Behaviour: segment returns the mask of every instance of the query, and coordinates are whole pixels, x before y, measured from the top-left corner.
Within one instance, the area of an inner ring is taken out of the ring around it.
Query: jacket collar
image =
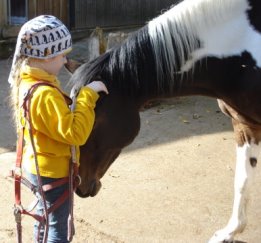
[[[26,82],[31,82],[42,81],[49,82],[58,87],[60,87],[60,82],[55,75],[50,74],[45,71],[44,70],[39,68],[31,67],[28,65],[26,65],[22,67],[20,74],[21,79],[25,81]]]

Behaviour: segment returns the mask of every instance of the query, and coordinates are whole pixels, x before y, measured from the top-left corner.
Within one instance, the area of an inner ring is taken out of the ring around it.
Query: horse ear
[[[67,63],[63,66],[65,66],[66,70],[72,74],[76,71],[75,70],[83,64],[83,62],[81,62],[71,59],[67,58]]]

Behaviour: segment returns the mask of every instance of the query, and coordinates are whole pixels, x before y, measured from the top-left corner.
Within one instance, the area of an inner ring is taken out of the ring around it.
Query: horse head
[[[96,116],[94,126],[92,132],[85,145],[80,147],[80,162],[79,173],[82,179],[82,183],[78,187],[76,191],[77,195],[81,197],[95,196],[101,187],[101,183],[100,180],[113,162],[118,156],[123,148],[132,142],[138,133],[140,126],[140,119],[137,107],[127,99],[120,98],[112,94],[106,95],[100,94],[100,98],[96,106],[95,112]]]
[[[136,97],[120,91],[116,88],[112,86],[114,82],[107,82],[106,85],[109,91],[108,95],[101,93],[96,105],[95,112],[95,121],[92,132],[84,145],[80,147],[80,164],[79,171],[82,181],[81,185],[78,186],[76,193],[81,197],[95,196],[101,187],[101,183],[100,180],[113,162],[118,156],[123,148],[131,143],[138,134],[140,127],[139,107],[145,102]],[[89,63],[83,65],[74,72],[70,81],[74,84],[81,79],[86,80],[86,73],[89,73],[89,69],[93,65]],[[90,80],[104,80],[103,76],[96,75],[91,76]],[[72,90],[77,92],[70,92],[76,94],[83,83],[80,85],[75,84]],[[67,69],[72,70],[74,68],[69,66],[71,62],[67,61]],[[103,61],[103,57],[100,57]]]

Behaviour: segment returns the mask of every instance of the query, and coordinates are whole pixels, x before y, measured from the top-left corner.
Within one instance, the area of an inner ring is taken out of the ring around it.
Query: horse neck
[[[155,89],[147,94],[141,94],[140,98],[145,102],[149,100],[185,96],[199,95],[222,99],[232,104],[236,97],[232,97],[236,89],[238,95],[246,92],[244,88],[246,84],[250,80],[245,80],[243,75],[246,71],[249,78],[256,72],[253,67],[253,61],[250,55],[243,55],[243,57],[236,56],[222,59],[216,58],[206,58],[198,61],[190,71],[180,74],[176,74],[174,84],[171,90],[168,85],[168,81],[164,80],[167,84],[161,89],[157,90]]]

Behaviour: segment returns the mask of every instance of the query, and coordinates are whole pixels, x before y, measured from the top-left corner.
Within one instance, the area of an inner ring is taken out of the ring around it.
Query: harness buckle
[[[80,184],[81,186],[82,180],[80,175],[76,175],[74,179],[74,183],[75,187],[78,187]]]
[[[15,167],[15,169],[13,171],[14,176],[17,177],[22,177],[22,169],[19,167]]]
[[[20,224],[22,220],[21,213],[22,215],[21,211],[21,207],[20,207],[16,205],[14,208],[14,212],[13,213],[15,217],[15,222],[18,224]]]

